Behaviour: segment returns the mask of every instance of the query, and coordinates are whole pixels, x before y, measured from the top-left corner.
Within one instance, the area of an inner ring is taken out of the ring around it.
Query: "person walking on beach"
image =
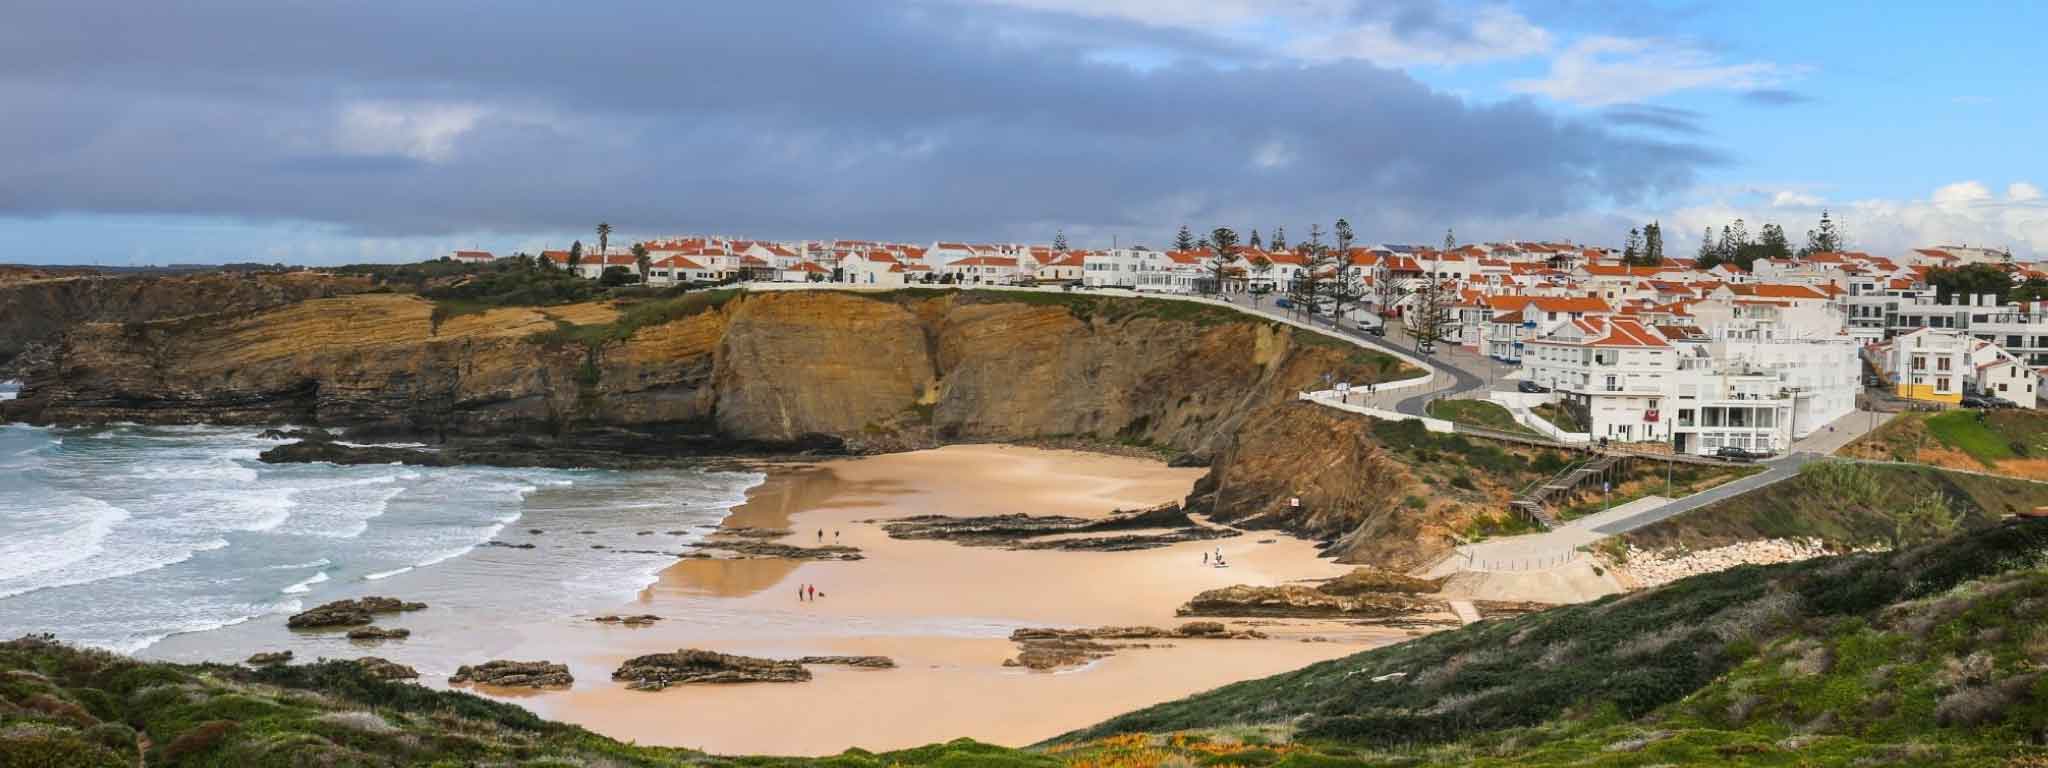
[[[1203,564],[1208,566],[1209,562],[1209,554],[1205,551],[1203,554]]]
[[[817,591],[814,585],[808,586],[809,593],[809,597],[811,601],[815,601],[817,596]]]
[[[805,600],[805,595],[806,585],[800,584],[798,590],[799,601],[801,602]]]
[[[818,529],[817,536],[819,542],[822,542],[823,534],[822,528]]]

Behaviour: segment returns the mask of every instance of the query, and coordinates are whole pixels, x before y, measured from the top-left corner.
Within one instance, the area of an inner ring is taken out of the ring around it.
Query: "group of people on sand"
[[[800,602],[809,601],[814,601],[823,594],[816,589],[815,585],[809,584],[800,584],[798,590],[798,595]]]
[[[1204,552],[1203,557],[1203,566],[1217,567],[1219,568],[1228,567],[1219,547],[1215,550],[1213,558],[1209,552]]]

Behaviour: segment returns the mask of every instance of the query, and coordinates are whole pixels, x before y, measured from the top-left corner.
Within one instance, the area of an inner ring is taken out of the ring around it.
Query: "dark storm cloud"
[[[1609,108],[1602,113],[1603,119],[1610,124],[1637,127],[1651,128],[1679,134],[1697,135],[1705,132],[1701,124],[1706,116],[1696,111],[1678,108],[1644,104],[1628,104]]]
[[[218,0],[171,4],[39,3],[13,8],[0,32],[0,98],[18,118],[0,124],[0,216],[72,211],[328,221],[367,235],[577,229],[602,216],[630,230],[710,230],[771,236],[1027,237],[1050,222],[1081,231],[1164,233],[1179,225],[1246,217],[1352,217],[1354,221],[1542,216],[1683,187],[1718,155],[1694,144],[1633,136],[1517,101],[1475,105],[1430,89],[1401,73],[1360,63],[1266,65],[1220,41],[1128,24],[937,3],[799,2],[669,2],[591,7],[550,2],[298,4]],[[1174,51],[1143,69],[1110,62],[1133,52]]]
[[[1784,89],[1757,89],[1744,92],[1739,96],[1746,102],[1757,105],[1774,107],[1799,105],[1816,101],[1813,97],[1806,94]]]

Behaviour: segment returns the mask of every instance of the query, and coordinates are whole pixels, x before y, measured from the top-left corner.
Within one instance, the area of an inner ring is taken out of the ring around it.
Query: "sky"
[[[1776,222],[1798,243],[1827,208],[1856,248],[1882,254],[1939,244],[2010,248],[2018,258],[2048,258],[2048,154],[2038,145],[2048,120],[2036,31],[2048,27],[2048,4],[1947,3],[1357,0],[671,0],[667,2],[186,0],[178,3],[7,0],[0,63],[0,262],[135,265],[258,261],[312,264],[417,260],[468,247],[507,253],[593,241],[596,222],[612,223],[616,241],[689,233],[765,238],[1048,242],[1060,231],[1077,247],[1168,243],[1179,226],[1305,233],[1346,217],[1367,243],[1546,239],[1619,246],[1629,228],[1658,220],[1674,255],[1696,248],[1701,231],[1743,217],[1750,232]]]

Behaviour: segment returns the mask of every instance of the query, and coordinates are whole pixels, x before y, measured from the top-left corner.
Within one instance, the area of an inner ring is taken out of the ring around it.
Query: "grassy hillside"
[[[1991,411],[1953,410],[1936,413],[1905,412],[1844,448],[1842,454],[1862,458],[1919,463],[2048,480],[2048,412],[2030,409],[2008,409]]]
[[[1845,548],[1879,546],[1894,547],[1915,545],[1959,531],[1990,526],[2002,517],[2048,503],[2048,484],[1948,471],[1930,467],[1819,462],[1807,465],[1800,475],[1626,534],[1622,540],[1644,549],[1679,548],[1697,550],[1762,539],[1814,539]]]
[[[1401,763],[1626,765],[1710,762],[1793,765],[1789,750],[1822,765],[1868,758],[1922,764],[1999,764],[2010,755],[2035,754],[2048,732],[2048,620],[2048,520],[2007,523],[1901,553],[1853,555],[1794,564],[1743,567],[1603,601],[1475,625],[1154,706],[1062,738],[1083,744],[1120,735],[1267,725],[1323,756],[1400,757]]]

